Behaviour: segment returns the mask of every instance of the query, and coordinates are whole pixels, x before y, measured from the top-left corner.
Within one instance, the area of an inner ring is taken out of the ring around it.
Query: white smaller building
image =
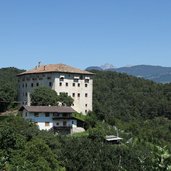
[[[39,128],[41,130],[49,130],[51,129],[56,132],[66,132],[70,133],[78,130],[84,130],[83,128],[79,128],[83,125],[83,122],[74,117],[73,116],[72,114],[76,112],[73,108],[64,106],[23,106],[18,110],[20,111],[23,118],[30,120],[36,124]]]

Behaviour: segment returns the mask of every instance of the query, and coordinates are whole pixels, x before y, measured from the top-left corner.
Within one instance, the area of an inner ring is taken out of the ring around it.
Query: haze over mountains
[[[154,66],[150,65],[142,65],[128,66],[117,68],[115,67],[111,64],[104,64],[106,65],[98,66],[91,66],[85,69],[88,70],[105,70],[114,71],[122,73],[127,73],[128,75],[132,75],[138,77],[143,77],[141,78],[152,80],[159,83],[170,83],[171,81],[171,67]]]

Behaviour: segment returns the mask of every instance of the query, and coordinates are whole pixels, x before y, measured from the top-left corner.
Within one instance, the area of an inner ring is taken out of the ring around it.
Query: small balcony
[[[71,119],[72,118],[71,114],[55,114],[57,113],[53,114],[53,119]]]

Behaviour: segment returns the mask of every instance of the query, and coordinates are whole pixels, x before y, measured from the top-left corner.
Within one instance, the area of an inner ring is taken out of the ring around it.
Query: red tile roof
[[[30,70],[27,71],[22,73],[18,74],[18,76],[30,74],[46,73],[54,72],[67,73],[75,73],[82,74],[93,75],[93,73],[83,70],[76,68],[63,64],[49,64],[47,65],[42,65],[34,69]]]

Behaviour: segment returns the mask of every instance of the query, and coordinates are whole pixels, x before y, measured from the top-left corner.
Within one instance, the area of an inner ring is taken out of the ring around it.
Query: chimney
[[[39,60],[38,65],[38,69],[40,67],[41,63]]]

